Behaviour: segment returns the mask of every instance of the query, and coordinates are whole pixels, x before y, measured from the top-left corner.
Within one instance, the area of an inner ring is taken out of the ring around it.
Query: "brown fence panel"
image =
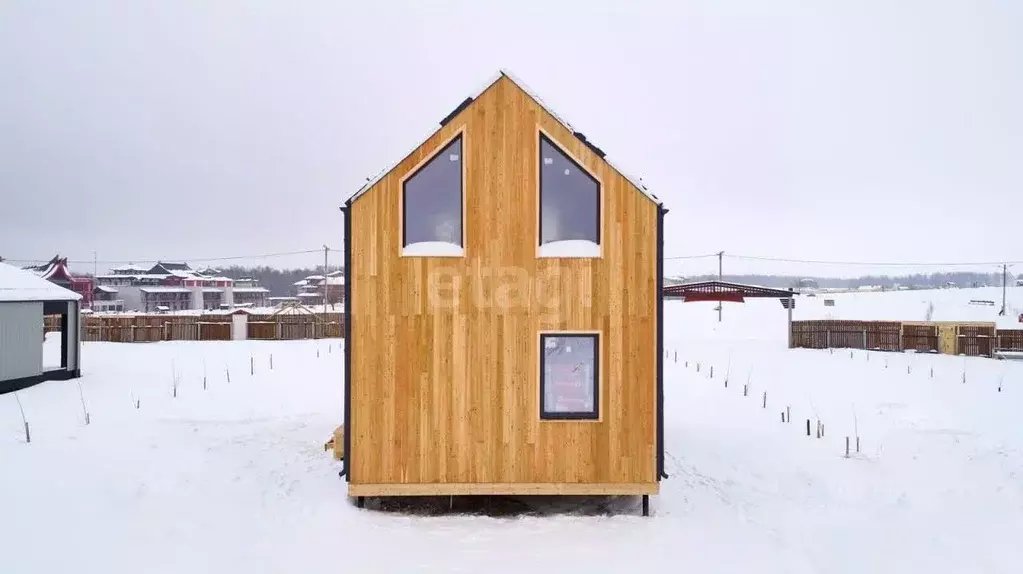
[[[182,340],[191,341],[200,340],[199,335],[199,323],[195,322],[167,322],[165,329],[166,340]]]
[[[198,340],[205,341],[226,341],[231,340],[232,336],[231,330],[232,326],[230,323],[220,321],[214,322],[207,322],[204,321],[196,323],[196,328],[198,335]]]
[[[276,332],[276,323],[272,321],[254,321],[250,320],[248,323],[248,339],[259,340],[272,340],[277,339]]]
[[[44,333],[56,332],[60,332],[62,329],[63,320],[61,315],[44,315]]]
[[[876,350],[898,352],[903,350],[901,338],[902,326],[900,322],[880,321],[866,322],[864,326],[867,334],[867,349]]]
[[[231,314],[211,314],[202,316],[186,315],[87,316],[82,318],[83,341],[124,342],[144,342],[170,340],[208,341],[213,340],[231,340],[232,318]],[[248,338],[258,340],[293,339],[309,339],[329,337],[343,338],[344,317],[342,313],[324,313],[318,314],[297,313],[273,315],[248,315]],[[59,331],[59,317],[46,317],[45,328],[50,329],[56,318]]]
[[[968,356],[992,356],[995,343],[995,338],[996,332],[995,327],[966,325],[961,325],[958,327],[957,350],[957,354],[964,354]]]
[[[873,350],[894,351],[901,351],[901,323],[885,321],[853,321],[816,320],[812,321],[793,321],[792,326],[792,336],[793,346],[797,348],[813,348],[817,349],[834,348],[869,349]]]
[[[1019,351],[1023,352],[1023,330],[996,330],[996,346],[998,350],[1013,351]]]
[[[939,349],[938,325],[907,325],[902,326],[903,331],[902,344],[904,350],[913,350],[920,352],[937,353]]]

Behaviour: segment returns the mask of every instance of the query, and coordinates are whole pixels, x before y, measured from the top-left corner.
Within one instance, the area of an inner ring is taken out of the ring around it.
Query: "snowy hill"
[[[82,400],[75,382],[51,382],[17,393],[33,435],[26,445],[20,408],[14,395],[0,395],[0,509],[0,571],[13,573],[434,572],[630,572],[643,570],[758,573],[1019,572],[1023,557],[1018,537],[1023,525],[1023,363],[976,358],[784,349],[786,312],[776,300],[725,305],[721,324],[711,303],[665,303],[666,472],[650,518],[638,517],[638,500],[575,500],[555,505],[534,503],[530,512],[494,517],[454,512],[432,517],[392,510],[357,509],[346,501],[338,466],[321,447],[341,418],[341,341],[86,343],[83,352],[82,394],[91,422],[85,426]],[[970,306],[969,299],[996,299],[982,289],[833,295],[836,307],[823,307],[823,297],[799,299],[795,318],[923,319],[928,302],[934,302],[934,318],[993,320],[998,308]],[[845,458],[845,438],[859,435],[861,451]],[[1023,290],[1010,290],[1010,301],[1019,300]],[[816,438],[817,421],[824,424],[824,437]],[[792,422],[780,422],[787,409]]]

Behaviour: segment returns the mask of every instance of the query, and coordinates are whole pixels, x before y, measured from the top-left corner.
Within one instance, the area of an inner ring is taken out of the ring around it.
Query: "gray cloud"
[[[799,1],[579,2],[518,2],[495,8],[478,2],[354,3],[324,2],[95,2],[83,3],[9,2],[0,6],[0,256],[47,257],[58,251],[75,259],[141,259],[267,253],[340,245],[341,219],[336,206],[366,178],[402,155],[460,100],[503,66],[510,69],[626,168],[640,176],[671,208],[666,252],[675,255],[716,251],[838,260],[952,260],[1023,259],[1016,230],[1023,208],[1023,5],[1002,1],[803,2]],[[314,265],[319,256],[267,260],[281,265]]]

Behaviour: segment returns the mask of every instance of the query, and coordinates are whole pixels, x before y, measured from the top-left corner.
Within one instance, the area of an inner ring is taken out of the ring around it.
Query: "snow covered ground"
[[[976,358],[785,349],[785,312],[776,300],[725,305],[722,324],[709,303],[666,304],[666,479],[647,519],[638,516],[637,500],[535,507],[533,512],[496,517],[474,514],[427,515],[356,508],[346,501],[338,466],[321,447],[341,418],[342,341],[86,343],[81,386],[91,423],[86,426],[77,382],[51,382],[17,393],[31,427],[32,441],[27,445],[15,395],[0,395],[0,573],[230,572],[632,572],[656,568],[661,571],[810,573],[1019,572],[1023,566],[1023,390],[1023,363]],[[981,290],[962,290],[958,300],[943,292],[842,294],[828,311],[899,319],[935,300],[935,319],[975,312],[967,302]],[[845,459],[845,436],[861,438],[861,452]],[[796,318],[813,318],[814,302],[800,298]],[[816,421],[824,422],[824,438],[816,438]],[[793,422],[780,422],[787,406]],[[815,436],[805,436],[808,418]]]

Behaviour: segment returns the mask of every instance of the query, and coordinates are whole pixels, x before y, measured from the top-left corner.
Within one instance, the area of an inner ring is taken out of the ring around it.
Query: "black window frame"
[[[402,251],[410,245],[407,239],[407,184],[426,168],[439,158],[453,143],[458,142],[460,151],[459,164],[459,213],[460,231],[458,239],[458,245],[464,252],[466,248],[465,215],[465,144],[465,130],[460,130],[452,137],[440,145],[434,153],[424,160],[411,172],[403,177],[401,181],[401,214],[402,218],[401,233],[401,247]]]
[[[550,146],[563,156],[566,160],[592,180],[596,185],[597,200],[596,211],[596,244],[602,247],[602,236],[601,219],[603,187],[601,180],[583,166],[569,153],[551,137],[542,130],[538,130],[537,151],[538,186],[538,204],[537,247],[543,247],[543,207],[544,203],[543,152],[543,142],[547,142]]]
[[[600,378],[601,374],[600,361],[600,333],[567,331],[561,332],[550,331],[540,333],[539,342],[539,399],[540,421],[595,421],[600,420],[600,409],[601,405],[600,392]],[[547,338],[588,338],[593,340],[593,389],[594,407],[591,412],[549,412],[546,408],[545,392],[546,342]]]

